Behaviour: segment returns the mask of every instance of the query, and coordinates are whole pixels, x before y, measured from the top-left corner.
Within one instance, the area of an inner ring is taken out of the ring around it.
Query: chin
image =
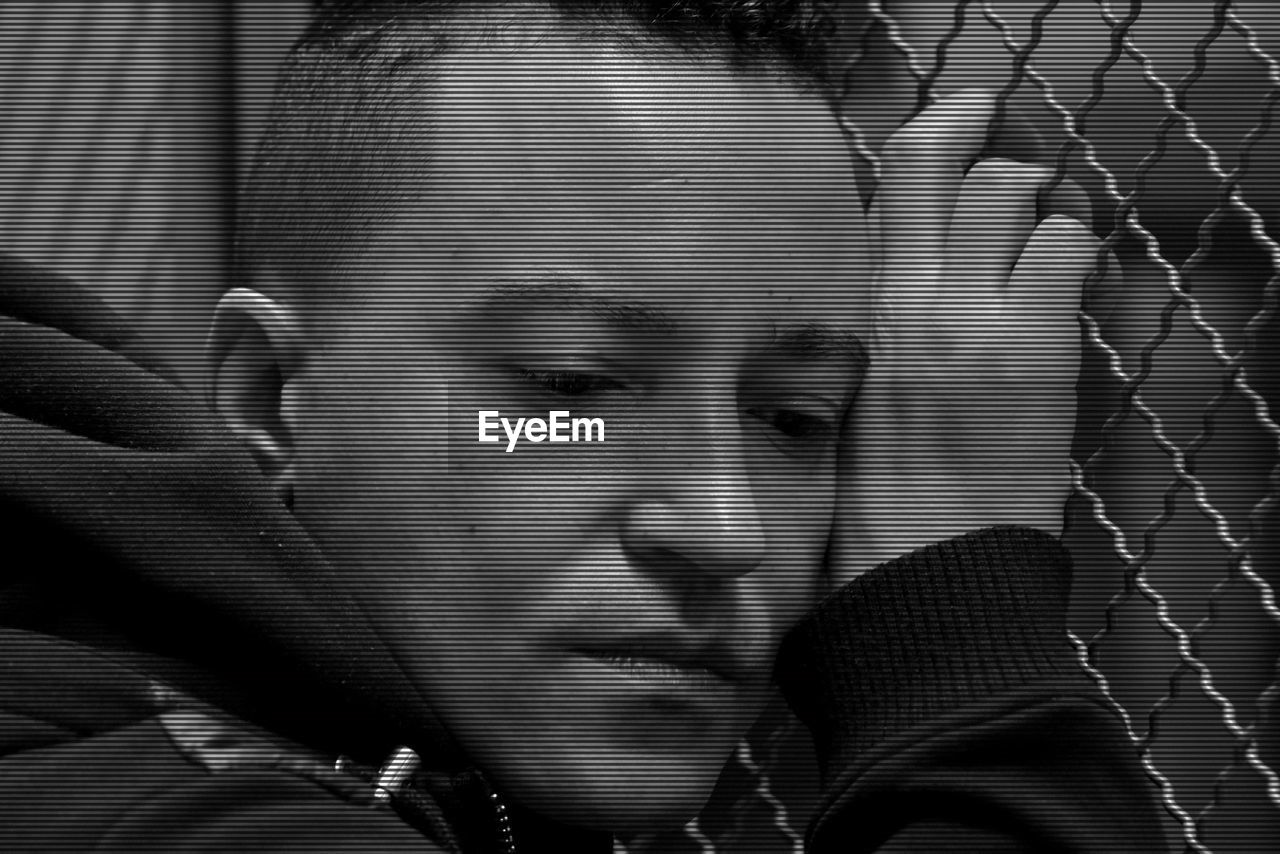
[[[524,806],[563,824],[622,835],[678,828],[696,816],[708,800],[733,748],[710,750],[702,746],[695,752],[687,750],[673,755],[634,753],[618,755],[605,751],[586,752],[578,750],[554,763],[538,762],[539,768],[513,769],[499,781],[504,790]]]

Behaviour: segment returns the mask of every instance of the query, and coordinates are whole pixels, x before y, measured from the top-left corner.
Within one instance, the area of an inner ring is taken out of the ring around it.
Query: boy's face
[[[563,821],[634,831],[685,820],[701,805],[731,749],[762,707],[779,639],[813,601],[832,516],[836,438],[861,375],[852,332],[865,341],[870,273],[863,217],[844,142],[822,102],[763,72],[759,78],[685,60],[647,58],[580,46],[454,60],[429,99],[432,119],[416,201],[400,210],[370,251],[343,273],[350,304],[319,325],[327,331],[286,384],[282,398],[292,447],[295,511],[351,584],[370,616],[465,749],[512,796]],[[502,425],[489,430],[497,442],[478,442],[478,412],[488,410],[512,424],[558,410],[604,422],[604,441],[534,442],[522,434],[513,449]]]

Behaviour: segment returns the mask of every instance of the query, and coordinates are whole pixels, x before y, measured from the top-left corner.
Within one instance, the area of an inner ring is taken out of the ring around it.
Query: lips
[[[657,688],[675,691],[720,691],[729,686],[728,680],[715,673],[702,667],[675,664],[665,660],[635,655],[587,654],[588,657],[635,681]]]
[[[608,665],[639,680],[693,686],[700,684],[721,689],[743,681],[742,668],[724,648],[711,644],[669,636],[658,636],[612,640],[584,645],[577,650],[588,658]]]

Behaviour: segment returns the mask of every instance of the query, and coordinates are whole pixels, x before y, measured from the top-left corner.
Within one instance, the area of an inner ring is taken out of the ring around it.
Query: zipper
[[[372,781],[375,801],[385,806],[409,784],[422,765],[421,757],[409,747],[401,746],[396,749],[384,763]],[[495,821],[497,850],[502,854],[517,854],[509,810],[492,785],[480,777],[487,800],[493,812]]]
[[[488,797],[494,811],[496,819],[499,850],[506,854],[517,854],[509,813],[506,806],[502,801],[495,790],[490,787]]]

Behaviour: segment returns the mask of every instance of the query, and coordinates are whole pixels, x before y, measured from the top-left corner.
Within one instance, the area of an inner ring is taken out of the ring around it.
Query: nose
[[[686,446],[669,455],[663,481],[643,493],[628,509],[623,530],[624,548],[639,559],[657,564],[678,560],[711,577],[730,578],[745,575],[756,569],[766,556],[767,544],[763,523],[756,503],[741,437],[736,434],[696,448]]]

